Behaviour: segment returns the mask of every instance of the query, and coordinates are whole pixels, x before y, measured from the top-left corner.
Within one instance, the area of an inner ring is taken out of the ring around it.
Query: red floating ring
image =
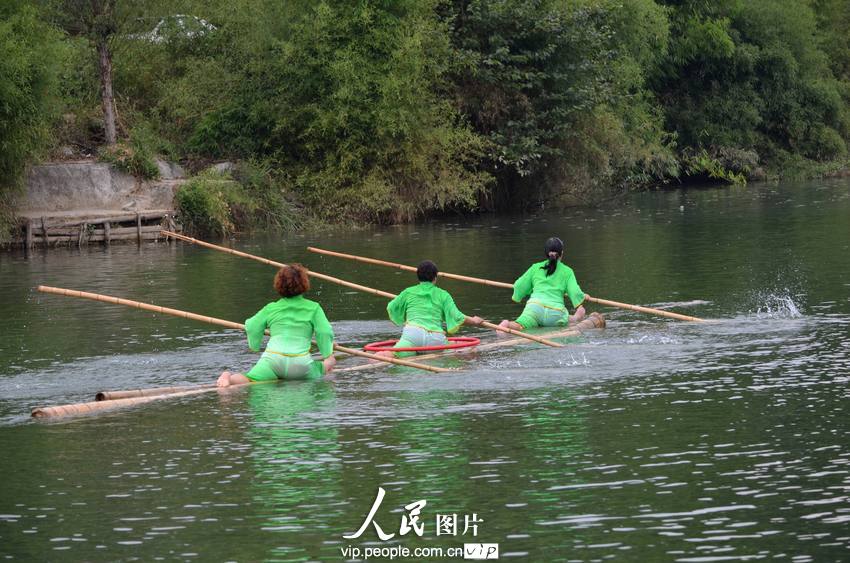
[[[466,348],[475,346],[480,343],[480,339],[473,337],[448,337],[450,344],[431,346],[393,348],[393,346],[399,340],[389,340],[367,344],[364,348],[364,351],[373,352],[389,351],[396,352],[411,352],[434,351],[456,349]]]

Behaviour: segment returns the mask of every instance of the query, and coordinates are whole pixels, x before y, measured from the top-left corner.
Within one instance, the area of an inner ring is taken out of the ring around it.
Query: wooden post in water
[[[137,234],[138,244],[141,245],[142,243],[142,232],[141,217],[140,213],[136,213]]]
[[[111,243],[111,229],[110,220],[109,222],[108,220],[103,223],[104,227],[104,242],[108,247]]]
[[[48,233],[45,224],[45,219],[42,215],[41,220],[42,240],[45,248],[48,248],[49,244],[49,242]]]
[[[32,248],[33,244],[33,230],[32,219],[27,219],[26,224],[26,237],[25,242],[27,255],[29,252]]]

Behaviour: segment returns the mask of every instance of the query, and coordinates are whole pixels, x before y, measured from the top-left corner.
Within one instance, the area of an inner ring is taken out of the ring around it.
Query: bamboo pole
[[[189,319],[239,330],[245,330],[243,324],[171,308],[163,307],[122,298],[99,294],[46,286],[38,286],[38,291],[48,293],[122,305]],[[426,370],[433,372],[444,372],[453,370],[426,365],[400,359],[380,356],[341,346],[334,343],[334,349],[349,354],[389,363]]]
[[[704,323],[705,319],[652,308],[628,304],[589,296],[585,294],[585,300],[603,305],[614,307],[681,320]],[[359,256],[320,249],[313,247],[307,247],[310,252],[373,264],[396,268],[408,271],[416,271],[415,267]],[[512,289],[513,285],[508,283],[442,272],[438,272],[438,276],[496,287]]]
[[[163,234],[176,239],[181,240],[230,254],[250,259],[279,268],[286,266],[284,263],[278,262],[240,251],[217,245],[170,231],[162,231]],[[308,269],[308,275],[312,277],[368,293],[392,299],[397,295],[360,285],[327,275],[316,272]]]
[[[414,272],[418,271],[416,267],[365,257],[321,249],[314,247],[308,247],[307,250],[315,253],[368,263],[390,267],[406,271]],[[444,272],[438,272],[438,276],[441,277],[496,287],[512,289],[513,285],[508,283],[461,275]]]
[[[586,295],[585,300],[603,305],[615,307],[644,313],[656,315],[679,320],[695,322],[705,322],[705,319],[657,309],[624,303],[593,297]]]
[[[166,387],[146,388],[127,390],[105,391],[98,392],[95,397],[95,401],[107,401],[118,400],[127,398],[144,397],[168,394],[178,393],[192,390],[214,388],[216,384],[205,384],[201,385],[173,386]]]
[[[169,231],[162,231],[165,235],[213,249],[254,260],[280,268],[285,266],[285,264],[243,252],[213,244]],[[308,269],[308,275],[347,287],[391,299],[396,298],[395,294],[367,287],[313,271]],[[552,347],[561,347],[562,345],[540,337],[497,325],[483,320],[481,326],[537,342]]]

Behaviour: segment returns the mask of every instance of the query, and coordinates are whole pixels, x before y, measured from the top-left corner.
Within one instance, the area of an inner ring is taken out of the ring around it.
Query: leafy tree
[[[104,133],[107,144],[113,145],[117,142],[116,113],[113,89],[113,63],[110,42],[119,30],[119,24],[117,0],[52,0],[54,20],[70,34],[84,37],[90,41],[97,53],[101,102],[104,120]]]
[[[447,35],[430,2],[416,1],[381,3],[351,1],[290,6],[286,25],[270,29],[259,43],[245,43],[240,38],[251,33],[238,18],[221,22],[220,35],[210,42],[229,41],[228,60],[221,62],[233,80],[216,73],[229,90],[227,96],[214,99],[184,83],[188,92],[177,111],[192,118],[191,148],[199,154],[235,157],[256,156],[270,160],[287,174],[289,187],[322,216],[381,222],[407,220],[426,211],[475,206],[476,196],[487,184],[488,176],[475,170],[484,143],[460,121],[450,103],[441,97],[449,54]]]
[[[752,150],[771,163],[780,163],[792,154],[815,160],[825,160],[842,157],[847,153],[848,123],[846,88],[832,73],[829,57],[820,47],[817,40],[820,35],[815,12],[809,4],[788,0],[726,0],[722,2],[671,2],[672,39],[669,55],[654,79],[654,87],[665,110],[668,127],[676,132],[682,146],[716,153],[730,148]]]
[[[610,185],[624,180],[630,170],[662,149],[660,125],[644,89],[644,67],[657,65],[657,54],[666,48],[667,23],[665,13],[651,0],[630,2],[624,5],[603,0],[561,2],[546,0],[457,0],[442,14],[451,26],[455,55],[454,78],[458,107],[469,117],[475,130],[491,141],[488,163],[499,179],[492,206],[503,207],[541,202],[566,191],[587,190],[606,181]],[[625,138],[635,132],[639,143],[630,143]]]
[[[5,241],[11,216],[11,203],[25,166],[44,148],[49,139],[50,127],[57,116],[59,107],[57,100],[60,73],[66,52],[59,32],[39,19],[37,9],[24,1],[8,1],[0,4],[0,242]]]

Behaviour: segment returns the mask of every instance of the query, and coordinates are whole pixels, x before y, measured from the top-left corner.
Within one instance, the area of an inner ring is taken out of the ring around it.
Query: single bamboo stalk
[[[661,310],[592,297],[586,295],[584,300],[604,305],[681,320],[697,322],[701,322],[705,319]],[[320,249],[308,246],[308,250],[316,253],[368,263],[386,266],[411,271],[417,271],[414,267],[381,260]],[[513,285],[508,283],[442,272],[438,272],[438,276],[496,287],[512,289]]]
[[[705,319],[652,308],[629,304],[593,297],[586,295],[584,300],[604,305],[650,314],[661,316],[674,319],[695,322],[704,322]]]
[[[264,263],[278,267],[283,267],[285,264],[213,244],[168,231],[162,231],[165,235],[220,251],[248,258]],[[397,295],[391,293],[364,286],[313,271],[308,270],[308,275],[347,287],[392,299]],[[532,335],[484,321],[482,326],[524,338],[553,347],[561,347],[560,344]]]
[[[436,367],[396,358],[392,358],[380,357],[373,354],[350,348],[334,344],[334,349],[345,353],[351,355],[372,359],[379,359],[379,360],[404,366],[427,370],[437,373],[456,371],[449,369]]]
[[[540,343],[553,347],[562,347],[563,345],[533,334],[526,333],[485,321],[482,321],[481,326],[494,330],[500,331],[509,334]]]
[[[95,401],[107,401],[118,400],[127,398],[144,397],[160,395],[177,393],[194,390],[212,388],[217,386],[214,384],[204,384],[200,385],[175,386],[126,390],[104,391],[98,392],[95,397]]]
[[[175,309],[99,294],[46,286],[38,286],[38,291],[42,292],[103,302],[123,305],[150,311],[189,319],[239,330],[245,330],[243,324]],[[439,372],[452,371],[445,369],[394,358],[389,358],[368,353],[334,344],[334,349],[349,354],[389,363],[411,367],[433,372]]]
[[[181,240],[241,257],[247,258],[279,268],[286,266],[284,263],[278,262],[240,251],[217,245],[170,231],[162,231],[162,234]],[[392,299],[397,295],[361,285],[316,272],[308,269],[308,274],[312,277],[368,293]]]
[[[314,247],[308,247],[307,250],[320,254],[348,259],[362,262],[390,267],[412,272],[416,272],[418,268],[401,264],[370,258],[321,249]],[[496,287],[512,289],[513,285],[508,283],[461,275],[444,272],[439,272],[437,276],[441,277]]]

